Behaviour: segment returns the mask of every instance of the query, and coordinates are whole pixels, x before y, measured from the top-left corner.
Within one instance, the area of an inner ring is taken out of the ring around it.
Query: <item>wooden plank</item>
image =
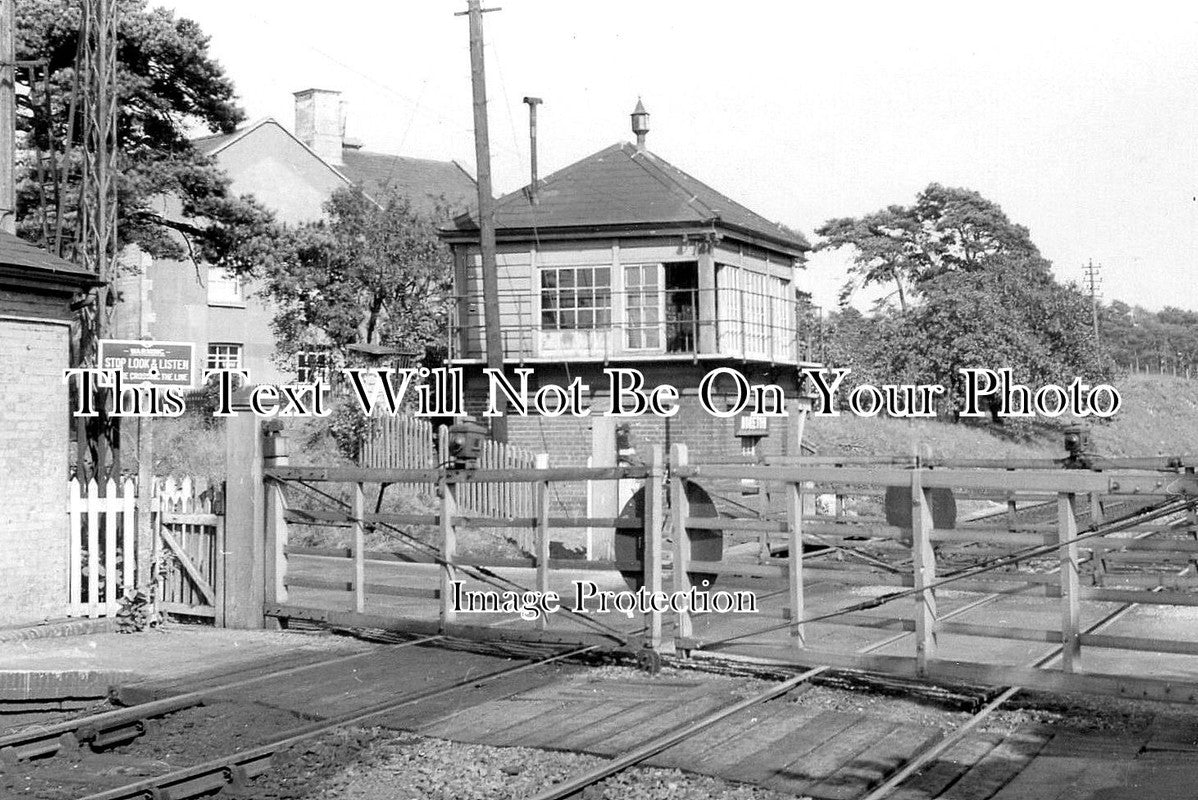
[[[564,481],[642,479],[648,476],[648,468],[635,466],[586,468],[580,467],[562,467],[541,471],[533,469],[495,469],[461,470],[450,473],[434,470],[365,469],[354,467],[310,467],[289,466],[268,468],[265,474],[283,480],[299,480],[313,482],[414,483],[436,483],[443,479],[456,484],[472,484],[494,482],[533,483],[543,480]]]
[[[136,531],[135,527],[136,519],[135,505],[137,492],[135,482],[127,479],[124,483],[121,506],[122,522],[122,568],[123,575],[122,596],[131,596],[138,582],[137,575],[137,559],[135,539]]]
[[[921,675],[926,670],[926,661],[936,657],[936,629],[937,607],[934,589],[927,588],[936,581],[935,555],[930,537],[933,526],[930,501],[924,491],[922,481],[922,469],[914,469],[910,473],[912,536],[912,548],[914,588],[921,591],[915,597],[915,642],[917,669]]]
[[[855,724],[827,738],[811,751],[786,763],[778,769],[778,774],[766,784],[775,790],[793,794],[803,793],[820,799],[828,795],[817,793],[817,786],[828,779],[844,765],[899,727],[895,722],[861,716]]]
[[[817,748],[832,737],[860,722],[861,715],[829,711],[822,711],[810,722],[793,729],[773,741],[768,747],[746,757],[727,769],[722,775],[728,779],[755,783],[769,787],[776,780],[781,769],[778,753],[786,753],[792,756],[792,761],[796,761]]]
[[[118,485],[114,479],[109,478],[106,483],[103,506],[104,510],[104,605],[106,613],[111,616],[118,610],[117,589],[120,581],[117,568],[117,518],[120,507],[120,501],[117,494]]]
[[[818,783],[805,789],[809,796],[826,800],[855,800],[909,762],[912,758],[943,738],[944,731],[939,728],[902,724],[871,744],[864,752],[860,752]]]
[[[477,709],[496,701],[503,700],[544,685],[553,673],[547,673],[542,669],[533,669],[506,677],[500,681],[493,681],[465,688],[443,696],[424,701],[391,717],[383,716],[374,724],[404,730],[412,730],[428,736],[427,731],[436,726],[449,727],[453,721],[462,722],[473,717]],[[560,664],[550,668],[556,670],[562,668]]]
[[[649,765],[667,768],[676,768],[691,771],[707,772],[698,754],[708,750],[714,739],[723,740],[744,726],[747,721],[743,711],[670,747],[648,760]],[[647,724],[644,729],[646,739],[703,717],[721,707],[729,705],[739,699],[735,697],[700,697],[693,698],[681,706],[664,710],[658,717]],[[613,747],[609,752],[620,752]]]
[[[951,793],[953,800],[988,800],[1022,770],[1043,747],[1047,740],[1048,736],[1019,731],[1014,731],[1006,736],[952,786]]]
[[[173,602],[160,602],[157,607],[161,612],[194,616],[211,618],[215,619],[217,615],[217,611],[215,607],[210,605],[202,605]]]
[[[1002,740],[1002,735],[997,733],[971,734],[946,751],[941,757],[924,769],[901,783],[887,800],[926,800],[940,796],[963,775],[987,756]]]
[[[514,731],[506,740],[508,745],[604,754],[608,752],[602,748],[605,739],[612,731],[625,730],[631,726],[637,726],[665,709],[662,703],[629,701],[613,702],[610,697],[599,700],[579,700],[561,701],[557,712],[538,719],[535,725],[524,726],[522,733]]]
[[[365,588],[365,593],[396,597],[405,597],[431,599],[440,599],[441,589],[391,585],[367,581]],[[294,588],[307,588],[346,592],[356,594],[354,581],[312,576],[296,576],[287,577],[287,586]]]
[[[86,508],[87,519],[88,565],[87,585],[88,593],[87,605],[89,618],[98,618],[100,609],[99,600],[99,575],[101,567],[100,554],[100,527],[99,516],[101,508],[101,500],[97,483],[94,478],[89,481]]]
[[[787,508],[788,529],[788,553],[787,566],[789,607],[791,611],[792,624],[789,631],[795,645],[800,648],[806,645],[805,626],[802,621],[805,617],[804,558],[802,507],[803,497],[800,483],[794,482],[784,486]]]
[[[442,541],[441,556],[443,562],[440,569],[440,624],[443,632],[448,626],[456,621],[457,614],[453,606],[453,583],[456,577],[453,565],[456,552],[456,530],[453,523],[453,516],[456,512],[456,487],[452,487],[443,476],[439,483],[440,504],[439,509],[440,521],[439,525]],[[446,455],[449,451],[448,436],[448,428],[442,428],[440,438],[440,452]]]
[[[1058,539],[1061,545],[1059,549],[1061,600],[1061,669],[1066,672],[1073,672],[1081,655],[1078,547],[1075,541],[1078,531],[1076,516],[1076,495],[1063,493],[1058,498]]]
[[[698,752],[692,762],[699,771],[715,775],[725,775],[736,765],[761,752],[774,751],[777,740],[809,724],[822,710],[794,703],[793,697],[810,689],[808,684],[804,691],[795,690],[790,696],[767,702],[746,710],[726,720],[733,733],[729,736],[701,734],[708,746]]]
[[[691,553],[691,542],[686,528],[690,517],[690,506],[686,491],[686,485],[683,479],[672,473],[670,481],[670,495],[673,547],[672,584],[674,593],[683,594],[690,592],[691,584],[689,576]],[[688,638],[693,635],[693,624],[690,612],[683,607],[676,613],[675,636]],[[671,460],[671,468],[685,467],[688,462],[688,449],[684,443],[676,443],[672,445]]]
[[[653,444],[650,455],[648,473],[645,480],[644,507],[644,586],[647,593],[653,595],[662,591],[663,583],[662,569],[664,510],[662,502],[661,480],[664,474],[664,460],[661,446]],[[663,615],[660,611],[653,610],[648,613],[648,632],[645,644],[656,650],[661,648]]]
[[[191,581],[191,585],[195,587],[209,605],[215,605],[215,594],[213,588],[193,563],[189,555],[169,531],[164,528],[159,532],[162,540],[170,549]]]
[[[363,483],[354,483],[352,490],[352,497],[351,512],[353,519],[353,610],[360,613],[365,611],[367,585],[365,578],[365,531],[363,521],[365,506]]]
[[[535,484],[536,512],[536,588],[544,596],[550,591],[550,538],[549,519],[550,485],[549,481],[542,481]],[[541,454],[536,457],[535,467],[539,470],[547,470],[549,466],[548,454]],[[548,627],[549,620],[547,614],[538,614],[537,625],[541,630]]]

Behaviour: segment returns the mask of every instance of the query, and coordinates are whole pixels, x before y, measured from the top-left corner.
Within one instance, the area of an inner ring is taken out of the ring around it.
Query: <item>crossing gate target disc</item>
[[[699,529],[688,527],[685,531],[690,543],[691,559],[698,561],[718,561],[722,559],[723,549],[723,530]],[[644,550],[644,533],[642,528],[617,528],[614,537],[614,552],[616,563],[643,562]],[[708,492],[696,483],[686,480],[684,486],[690,509],[690,516],[697,518],[717,518],[719,514]],[[643,519],[645,490],[643,486],[633,494],[620,513],[620,519]],[[715,583],[717,574],[687,571],[691,584],[699,589],[706,589]],[[629,587],[635,591],[643,585],[643,569],[621,570],[621,574]]]

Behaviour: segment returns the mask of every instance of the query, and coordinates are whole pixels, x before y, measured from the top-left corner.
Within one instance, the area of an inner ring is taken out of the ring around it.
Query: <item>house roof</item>
[[[261,126],[268,124],[276,125],[348,183],[358,186],[368,196],[377,200],[389,186],[394,187],[419,211],[432,214],[442,200],[452,212],[459,212],[477,200],[477,190],[473,177],[456,162],[414,158],[361,150],[355,147],[345,147],[342,151],[343,165],[330,165],[275,119],[267,117],[227,134],[217,134],[192,139],[193,144],[202,154],[215,155]]]
[[[527,186],[496,200],[495,215],[497,232],[522,230],[539,231],[554,228],[581,229],[658,226],[711,225],[747,234],[793,254],[811,249],[803,235],[772,222],[655,155],[623,141],[557,171],[539,182],[535,204],[530,202]],[[444,229],[447,233],[477,231],[476,210],[472,209]]]
[[[65,284],[80,287],[100,284],[98,277],[77,264],[58,257],[10,233],[0,232],[0,270],[9,276],[22,276],[30,281],[57,284]]]
[[[415,209],[428,213],[435,211],[438,203],[443,201],[452,212],[459,212],[477,201],[477,191],[475,181],[457,162],[414,158],[347,148],[343,148],[342,155],[344,163],[340,170],[350,181],[361,188],[368,196],[379,199],[389,186],[410,200]]]

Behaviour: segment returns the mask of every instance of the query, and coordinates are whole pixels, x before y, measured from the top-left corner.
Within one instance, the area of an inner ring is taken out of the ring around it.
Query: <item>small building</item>
[[[457,212],[476,198],[476,184],[468,172],[456,162],[414,158],[364,150],[359,142],[345,137],[345,109],[339,91],[309,89],[295,93],[295,127],[293,132],[270,117],[251,123],[232,133],[199,138],[193,143],[203,153],[213,157],[231,180],[230,193],[236,196],[250,194],[274,213],[280,222],[293,226],[322,220],[326,202],[336,190],[356,186],[373,199],[389,187],[403,194],[417,211],[431,215],[443,207]],[[299,353],[295,365],[281,366],[274,361],[275,338],[270,326],[274,313],[268,303],[255,295],[253,284],[216,267],[152,258],[131,248],[123,257],[133,269],[115,285],[123,300],[117,309],[113,338],[195,342],[199,369],[225,367],[248,369],[254,382],[288,382],[297,378],[310,379],[328,361],[319,350]],[[171,198],[163,199],[169,215]]]
[[[0,233],[0,510],[0,624],[12,624],[65,615],[68,602],[68,520],[69,400],[63,372],[69,367],[73,299],[100,283],[95,276],[10,234]]]
[[[704,375],[718,367],[732,367],[753,383],[776,383],[797,397],[805,349],[799,324],[798,275],[810,246],[802,235],[768,220],[655,155],[645,147],[648,117],[640,103],[632,116],[637,143],[619,142],[495,201],[501,339],[506,374],[522,366],[535,369],[529,390],[547,382],[565,384],[579,376],[589,387],[590,417],[508,417],[509,442],[549,455],[553,465],[612,465],[635,450],[643,458],[647,445],[683,442],[700,458],[789,452],[797,447],[794,418],[717,418],[700,408],[697,390]],[[478,222],[475,212],[458,217],[441,232],[454,251],[456,304],[451,341],[451,364],[464,369],[468,410],[477,415],[486,406],[485,325]],[[604,368],[635,367],[644,374],[647,387],[669,382],[683,392],[679,412],[674,418],[640,417],[624,422],[600,414],[611,407]],[[590,497],[585,502],[599,517],[614,511],[614,499]],[[577,496],[564,504],[579,507],[584,500]]]

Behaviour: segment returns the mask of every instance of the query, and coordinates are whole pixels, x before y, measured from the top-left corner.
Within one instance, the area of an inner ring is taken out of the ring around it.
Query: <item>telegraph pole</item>
[[[1084,269],[1092,306],[1092,322],[1095,345],[1099,346],[1099,287],[1101,283],[1101,264],[1095,265],[1091,258]]]
[[[473,97],[473,111],[475,138],[482,281],[483,279],[486,363],[489,368],[502,371],[504,358],[499,320],[499,310],[494,211],[491,177],[485,77],[482,14],[496,9],[481,9],[480,0],[468,0],[469,43]],[[491,419],[492,438],[501,442],[507,442],[507,417],[500,416]]]
[[[9,233],[15,233],[15,78],[15,48],[14,44],[15,0],[0,0],[0,230]]]

